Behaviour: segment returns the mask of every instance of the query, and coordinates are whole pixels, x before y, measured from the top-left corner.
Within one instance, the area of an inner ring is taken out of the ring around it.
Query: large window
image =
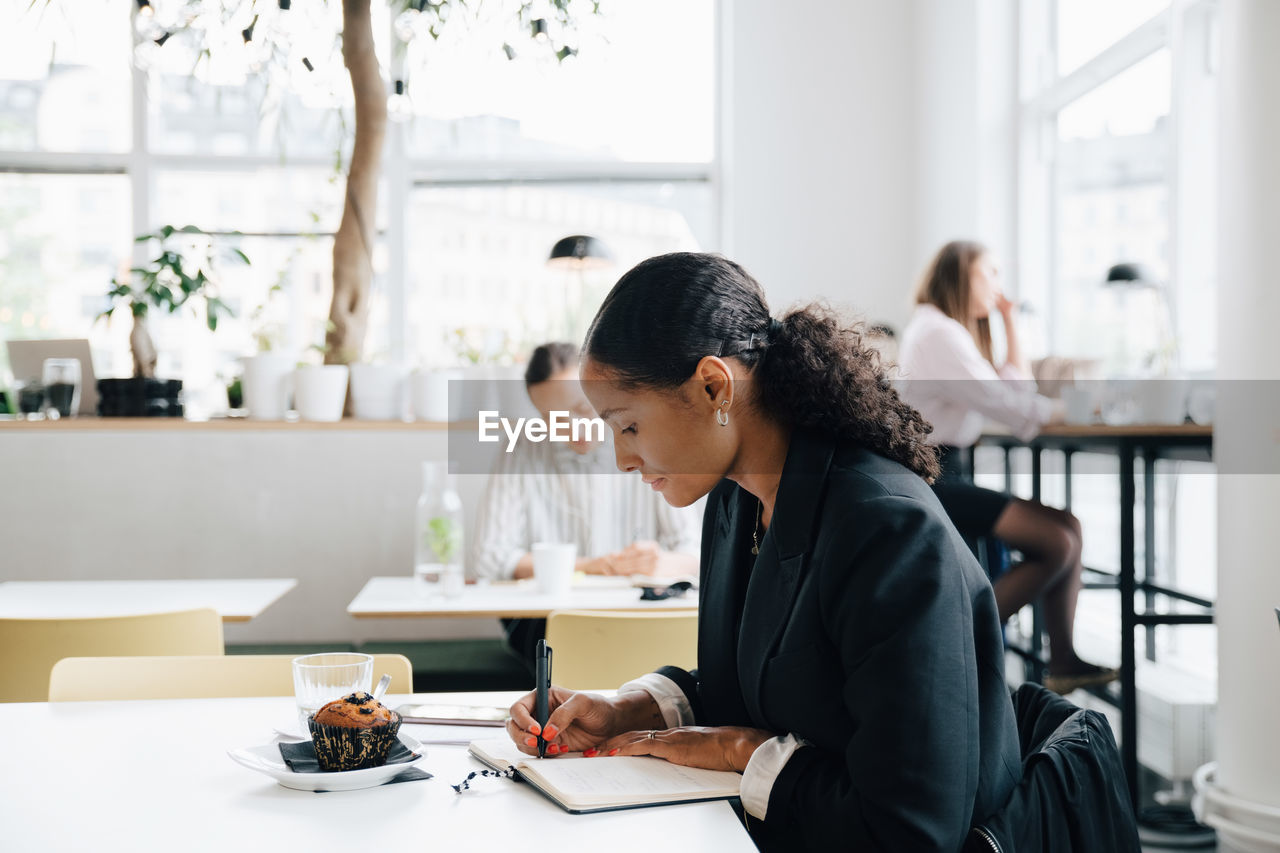
[[[412,366],[448,365],[460,359],[459,329],[470,339],[499,340],[484,357],[515,359],[543,337],[580,335],[588,312],[623,268],[655,252],[716,247],[718,227],[713,155],[715,102],[713,0],[621,0],[584,19],[572,42],[578,53],[561,61],[509,28],[514,2],[478,4],[487,13],[431,39],[424,19],[392,16],[385,0],[373,0],[375,37],[389,92],[402,80],[405,97],[394,98],[380,184],[372,314],[363,358],[399,361]],[[131,238],[162,225],[195,225],[244,250],[253,265],[229,269],[219,293],[237,315],[210,334],[192,314],[154,320],[161,374],[184,377],[200,412],[203,388],[216,389],[263,336],[301,356],[323,339],[331,286],[332,235],[342,213],[343,169],[351,140],[350,87],[331,36],[340,4],[291,4],[305,15],[292,43],[308,40],[314,72],[265,63],[233,39],[217,63],[192,53],[176,37],[161,50],[145,40],[132,0],[111,0],[85,5],[56,0],[49,4],[8,4],[0,16],[0,334],[6,337],[90,337],[99,375],[129,374],[128,318],[96,323],[110,280],[146,258]],[[579,274],[547,269],[546,257],[556,239],[579,232],[600,237],[614,254],[614,268]],[[175,1],[153,3],[160,24],[193,7]],[[275,9],[258,26],[285,26]],[[0,346],[0,379],[8,371]]]
[[[1047,306],[1044,334],[1054,354],[1098,361],[1104,376],[1148,376],[1211,372],[1215,359],[1215,225],[1213,112],[1216,108],[1214,3],[1204,0],[1061,0],[1024,3],[1023,76],[1022,277],[1033,303]],[[1142,285],[1106,285],[1107,269],[1118,263],[1140,264],[1150,275]]]
[[[1019,232],[1020,296],[1047,310],[1040,314],[1049,353],[1096,362],[1103,377],[1211,376],[1216,353],[1216,110],[1217,106],[1215,2],[1204,0],[1022,0]],[[1216,489],[1211,465],[1161,460],[1154,481],[1156,513],[1152,542],[1157,580],[1210,599],[1216,595],[1216,531],[1211,523]],[[1119,529],[1114,459],[1077,456],[1072,507],[1085,529],[1084,563],[1105,570],[1118,571]],[[1077,639],[1085,655],[1115,662],[1120,619],[1114,591],[1084,592],[1077,620]],[[1210,680],[1217,674],[1213,628],[1179,626],[1155,631],[1157,659]],[[1143,285],[1107,285],[1108,268],[1117,263],[1139,264],[1150,273]],[[1046,501],[1058,504],[1064,497],[1059,479],[1048,477]],[[1196,612],[1190,604],[1158,602],[1160,607]],[[1138,564],[1146,561],[1144,536],[1138,536]],[[982,483],[1000,489],[999,477]],[[1046,471],[1059,464],[1050,453]]]

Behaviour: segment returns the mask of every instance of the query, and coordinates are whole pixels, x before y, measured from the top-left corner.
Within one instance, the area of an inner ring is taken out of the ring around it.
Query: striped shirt
[[[674,508],[642,481],[639,473],[623,473],[616,468],[611,445],[603,445],[584,455],[576,454],[566,443],[519,441],[510,453],[501,453],[490,477],[483,500],[479,506],[468,572],[477,579],[512,579],[517,562],[537,542],[576,542],[579,557],[595,557],[619,551],[638,540],[655,540],[663,550],[699,555],[703,500],[685,508]]]

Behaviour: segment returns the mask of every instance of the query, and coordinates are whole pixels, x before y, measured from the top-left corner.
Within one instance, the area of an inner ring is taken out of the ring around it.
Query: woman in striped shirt
[[[532,577],[532,545],[536,542],[572,542],[578,545],[577,570],[588,574],[675,577],[697,575],[702,507],[673,508],[637,476],[618,471],[611,446],[593,442],[585,429],[578,440],[565,442],[519,440],[510,453],[500,453],[478,511],[469,569],[477,580],[506,580]],[[545,421],[552,412],[568,412],[576,419],[596,416],[578,381],[578,348],[571,343],[553,342],[536,347],[525,373],[527,393]],[[525,660],[531,661],[534,646],[545,630],[545,619],[504,621],[510,646]]]

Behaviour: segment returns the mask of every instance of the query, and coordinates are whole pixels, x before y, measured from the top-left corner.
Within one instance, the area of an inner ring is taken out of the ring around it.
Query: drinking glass
[[[302,734],[309,734],[308,718],[327,703],[354,692],[369,692],[371,688],[373,667],[373,658],[369,655],[354,653],[320,653],[295,658],[292,662],[297,710]]]
[[[47,404],[50,409],[56,410],[61,418],[70,416],[78,412],[81,390],[81,368],[79,359],[49,358],[43,361],[43,382]]]

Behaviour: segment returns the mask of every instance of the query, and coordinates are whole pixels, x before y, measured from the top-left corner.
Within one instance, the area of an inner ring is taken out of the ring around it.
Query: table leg
[[[1120,575],[1121,667],[1120,676],[1121,698],[1121,745],[1122,761],[1132,803],[1136,811],[1138,797],[1137,723],[1136,702],[1136,656],[1135,639],[1136,617],[1134,604],[1136,576],[1134,515],[1136,499],[1135,490],[1135,451],[1133,443],[1126,439],[1121,441],[1118,448],[1120,523]]]
[[[1073,496],[1073,459],[1074,451],[1069,448],[1063,450],[1064,478],[1064,509],[1069,512],[1072,510]]]
[[[1143,450],[1144,481],[1144,579],[1144,604],[1145,612],[1153,612],[1155,605],[1155,594],[1150,591],[1150,586],[1155,580],[1155,470],[1157,454],[1149,448]],[[1148,624],[1145,628],[1145,655],[1147,660],[1154,662],[1156,658],[1156,627]]]
[[[1041,598],[1036,598],[1032,603],[1032,633],[1030,650],[1033,656],[1037,682],[1042,682],[1044,674],[1044,623],[1042,602]],[[1032,500],[1038,503],[1042,500],[1042,458],[1043,448],[1033,443],[1030,448],[1031,460],[1031,478]]]

